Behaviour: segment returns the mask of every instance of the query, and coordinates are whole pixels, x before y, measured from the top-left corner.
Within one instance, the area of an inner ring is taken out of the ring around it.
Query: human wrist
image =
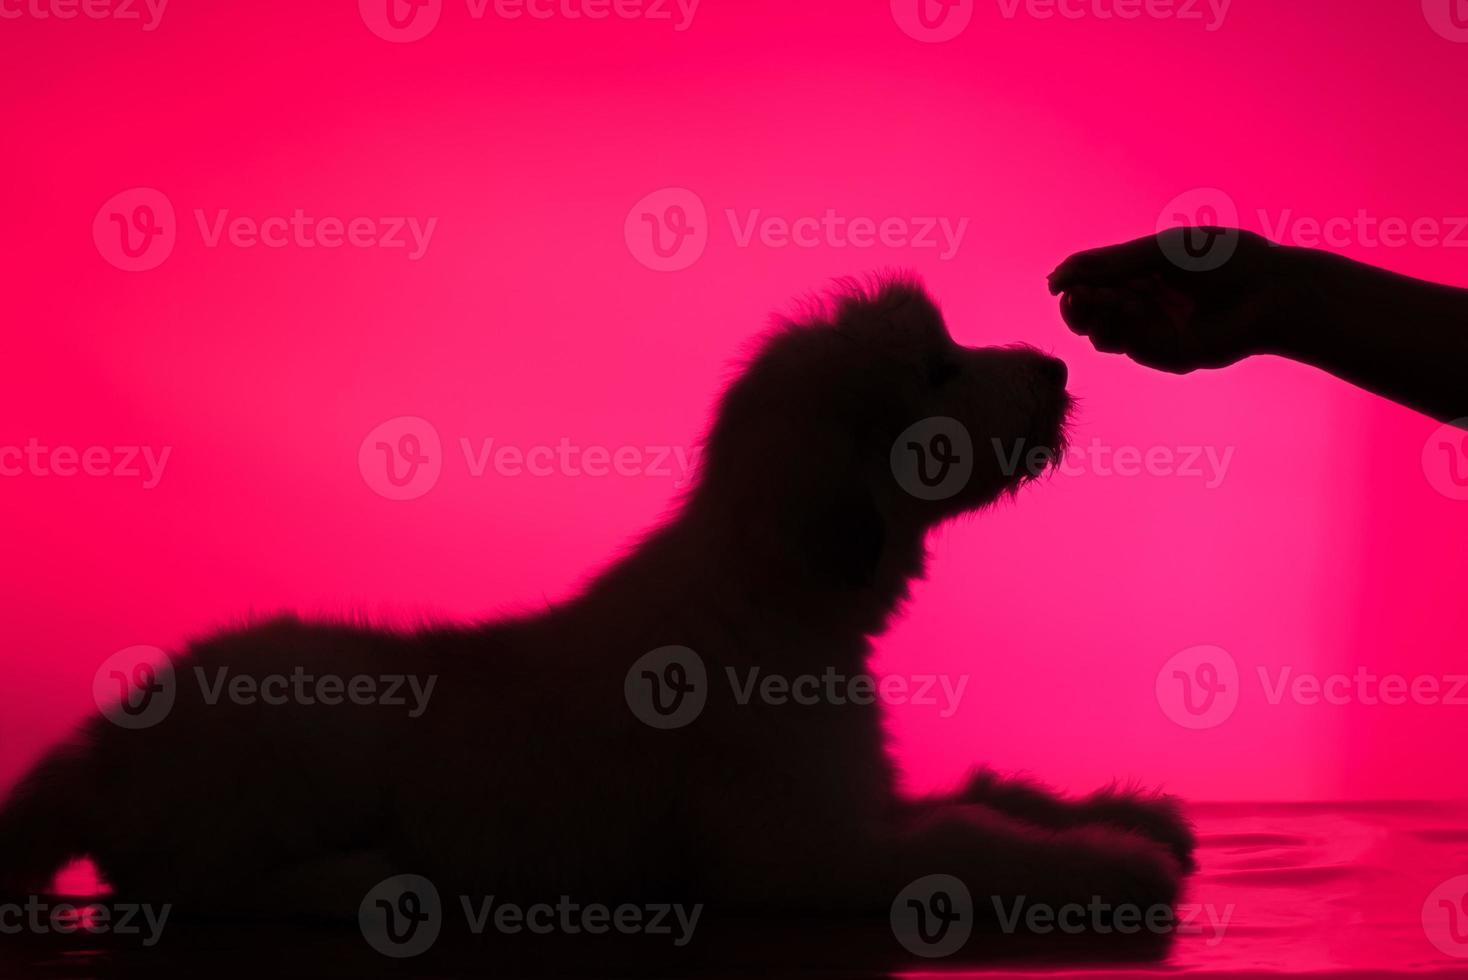
[[[1258,332],[1250,353],[1279,355],[1309,362],[1319,350],[1319,337],[1333,317],[1331,310],[1338,302],[1339,275],[1332,275],[1333,266],[1349,260],[1316,249],[1288,246],[1274,246],[1270,254],[1272,260],[1266,273],[1269,278],[1267,310],[1261,312]]]

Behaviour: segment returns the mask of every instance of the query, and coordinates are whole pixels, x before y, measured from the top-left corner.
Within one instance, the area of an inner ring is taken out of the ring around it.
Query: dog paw
[[[1066,840],[1059,849],[1064,853],[1059,859],[1072,868],[1068,901],[1102,909],[1098,914],[1118,918],[1164,914],[1168,917],[1180,894],[1182,875],[1179,864],[1167,848],[1145,837],[1101,828],[1089,828],[1059,835]]]
[[[1195,852],[1197,841],[1191,824],[1182,812],[1181,802],[1175,797],[1167,795],[1149,795],[1109,790],[1093,795],[1082,805],[1088,819],[1145,837],[1166,847],[1184,872],[1196,870]]]
[[[1194,870],[1195,836],[1177,798],[1112,787],[1080,800],[1066,798],[1022,777],[1003,777],[991,771],[981,769],[972,773],[966,786],[952,798],[952,802],[980,804],[1032,825],[1053,830],[1081,829],[1090,826],[1108,827],[1141,835],[1167,847],[1185,872]]]

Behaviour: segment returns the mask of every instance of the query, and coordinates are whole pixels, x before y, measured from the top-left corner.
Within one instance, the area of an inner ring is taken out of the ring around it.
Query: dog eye
[[[951,358],[939,355],[929,358],[927,362],[927,373],[929,383],[935,387],[941,386],[954,378],[959,374],[961,369],[957,361]]]

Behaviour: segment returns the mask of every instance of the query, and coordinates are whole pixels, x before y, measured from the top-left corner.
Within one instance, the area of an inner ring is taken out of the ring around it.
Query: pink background
[[[171,4],[153,31],[128,21],[23,17],[0,22],[5,303],[0,445],[172,447],[157,488],[123,477],[0,476],[0,616],[7,707],[0,717],[0,788],[91,708],[92,671],[115,650],[141,643],[173,648],[190,636],[269,611],[465,619],[560,598],[671,504],[672,476],[471,476],[458,445],[686,446],[695,443],[730,362],[773,313],[836,276],[900,265],[922,273],[965,344],[1033,342],[1067,359],[1082,407],[1076,441],[1116,447],[1206,447],[1234,453],[1221,486],[1179,475],[1060,475],[1009,505],[936,534],[932,572],[904,621],[880,642],[879,670],[972,675],[958,713],[898,708],[891,718],[909,789],[942,787],[973,761],[1032,771],[1070,789],[1132,777],[1205,800],[1460,796],[1465,705],[1270,705],[1255,670],[1445,676],[1465,669],[1468,504],[1438,492],[1422,458],[1435,424],[1295,364],[1263,360],[1220,373],[1174,379],[1098,354],[1063,329],[1043,277],[1068,251],[1151,232],[1169,200],[1198,187],[1224,190],[1245,226],[1264,231],[1284,217],[1450,218],[1464,213],[1466,45],[1440,35],[1418,4],[1236,1],[1215,31],[1204,20],[1035,17],[984,1],[963,33],[941,45],[908,37],[884,1],[704,0],[686,31],[667,20],[472,17],[458,0],[421,41],[392,44],[369,31],[355,4]],[[438,224],[421,260],[400,249],[206,246],[194,209],[263,218],[300,209],[315,217],[411,216]],[[724,213],[969,220],[958,254],[945,261],[934,248],[738,245]],[[442,477],[419,499],[393,502],[374,492],[358,467],[358,445],[375,426],[402,415],[426,418],[443,439]],[[1158,700],[1157,674],[1172,655],[1203,643],[1227,649],[1242,675],[1232,716],[1199,731],[1174,724]],[[152,271],[122,272],[94,244],[93,223],[105,201],[134,186],[159,190],[177,213],[175,250]],[[690,189],[707,208],[707,249],[685,270],[658,273],[639,262],[623,229],[635,202],[667,186]],[[1345,244],[1337,250],[1408,273],[1468,285],[1468,233],[1454,246]]]

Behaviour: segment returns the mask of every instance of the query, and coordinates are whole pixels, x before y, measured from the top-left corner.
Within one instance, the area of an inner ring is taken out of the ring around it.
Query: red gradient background
[[[879,644],[880,671],[971,675],[957,714],[906,705],[890,718],[909,789],[942,787],[980,760],[1080,790],[1118,777],[1162,785],[1196,799],[1337,799],[1460,796],[1465,705],[1269,704],[1255,671],[1433,676],[1467,672],[1468,503],[1438,492],[1422,458],[1437,425],[1302,366],[1269,359],[1180,379],[1097,354],[1063,328],[1043,278],[1070,251],[1150,232],[1177,194],[1218,187],[1255,231],[1295,218],[1449,219],[1466,213],[1468,45],[1441,35],[1419,4],[1234,1],[1223,20],[1112,16],[1105,0],[1047,18],[981,1],[957,38],[929,44],[903,33],[885,0],[703,0],[685,31],[673,19],[474,16],[457,0],[421,41],[392,44],[371,32],[353,3],[170,4],[154,31],[131,21],[45,18],[7,0],[0,35],[5,298],[0,445],[171,447],[162,481],[21,473],[0,478],[0,667],[8,684],[0,717],[0,789],[90,709],[93,670],[124,646],[175,646],[203,632],[267,612],[470,619],[561,598],[674,502],[672,476],[471,475],[458,445],[693,446],[732,361],[769,316],[837,276],[899,266],[922,274],[964,344],[1031,342],[1067,359],[1080,403],[1079,445],[1233,451],[1222,483],[1178,475],[1059,475],[998,509],[935,534],[932,569],[907,615]],[[301,210],[314,217],[411,216],[438,223],[421,260],[386,248],[207,247],[193,212],[265,218]],[[846,217],[968,219],[960,249],[740,246],[725,215],[820,216],[829,208]],[[427,418],[444,440],[443,476],[422,498],[393,502],[372,491],[358,467],[358,445],[376,425],[401,415]],[[155,270],[125,273],[101,256],[91,230],[103,202],[133,186],[161,190],[178,214],[177,247]],[[1227,649],[1243,675],[1233,715],[1203,731],[1175,725],[1157,702],[1156,675],[1173,654],[1202,643]],[[662,187],[688,188],[708,207],[707,250],[681,272],[654,272],[636,259],[623,229],[634,203]],[[1455,243],[1385,246],[1354,236],[1335,250],[1410,274],[1468,286],[1468,232]]]

